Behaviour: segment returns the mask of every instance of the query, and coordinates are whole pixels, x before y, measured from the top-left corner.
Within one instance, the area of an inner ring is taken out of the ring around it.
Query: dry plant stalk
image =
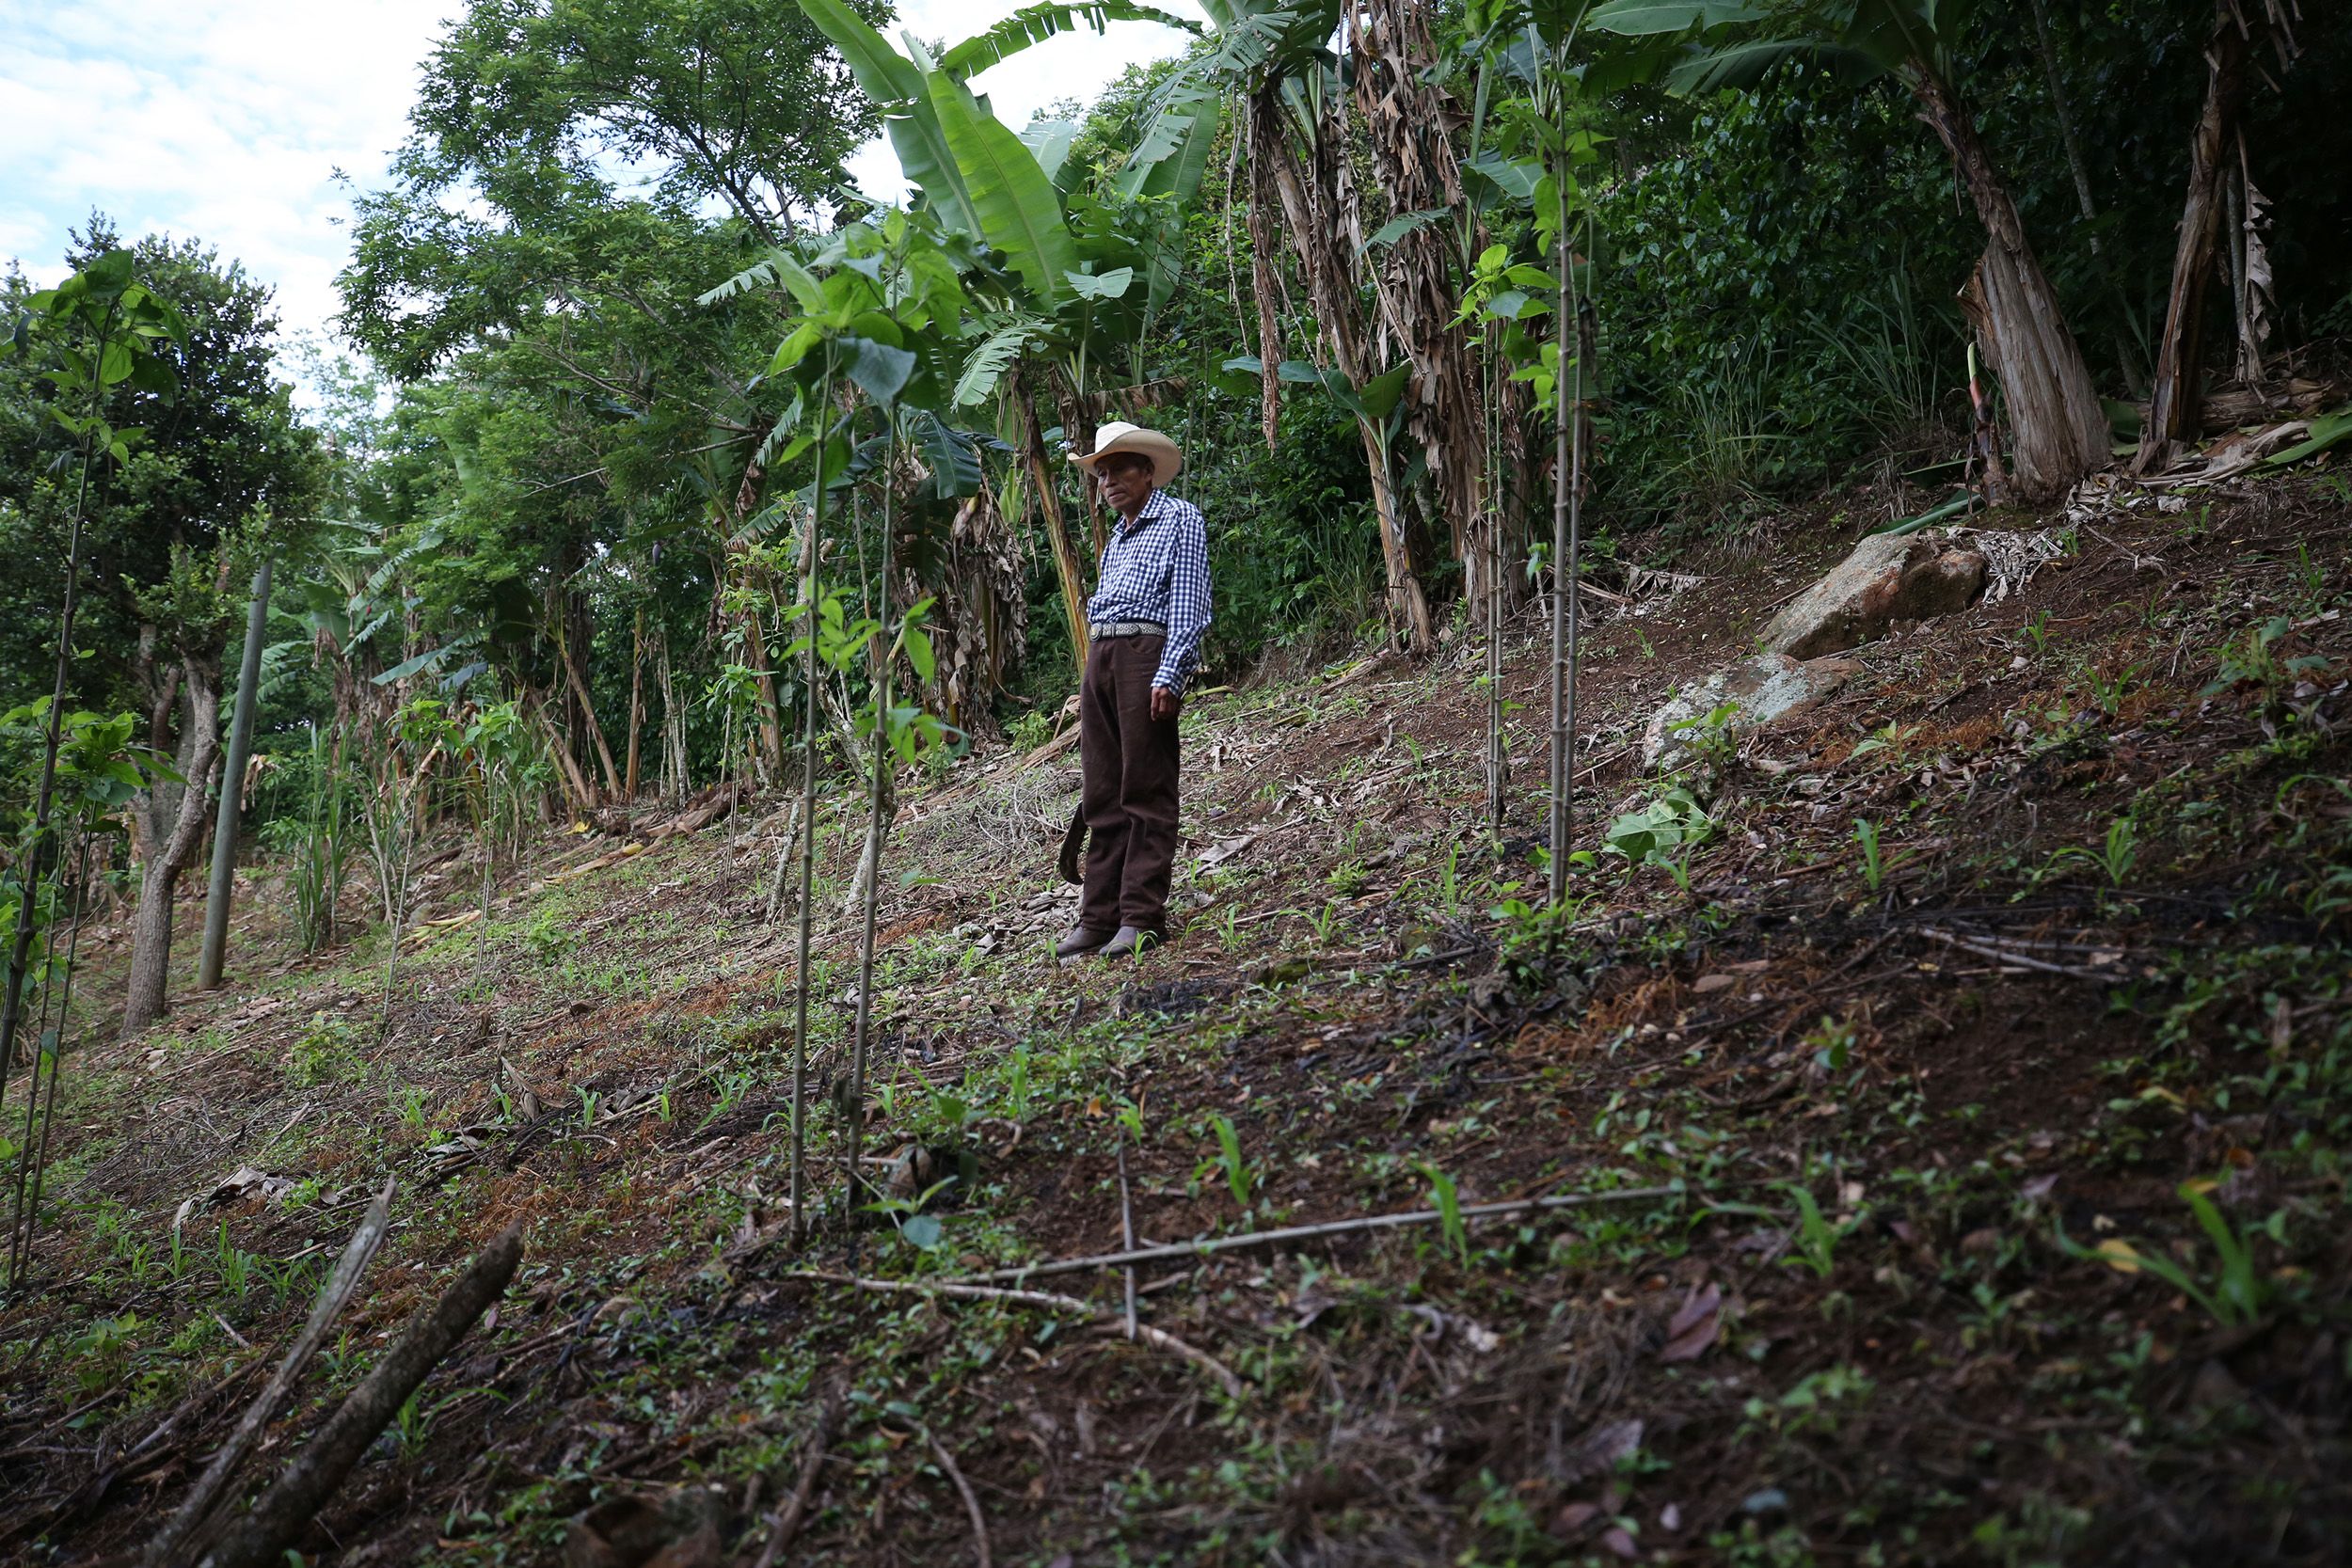
[[[1120,1327],[1120,1320],[1075,1297],[1038,1291],[1007,1289],[958,1282],[900,1281],[818,1271],[798,1270],[785,1272],[778,1276],[846,1285],[879,1292],[911,1294],[954,1299],[991,1300],[1079,1313],[1105,1326]],[[1207,1371],[1232,1399],[1246,1397],[1248,1385],[1222,1362],[1176,1337],[1148,1324],[1137,1324],[1136,1333],[1143,1341],[1180,1356]]]
[[[1216,1253],[1377,1229],[1402,1228],[1442,1223],[1444,1212],[1436,1209],[1375,1214],[1191,1242],[1159,1244],[1119,1252],[1002,1268],[961,1277],[952,1284],[997,1280],[1019,1280],[1144,1262],[1193,1259]],[[1457,1212],[1462,1220],[1616,1203],[1671,1199],[1688,1196],[1685,1187],[1670,1185],[1527,1198],[1461,1206]]]
[[[802,1468],[791,1496],[771,1519],[769,1537],[755,1563],[755,1568],[772,1568],[782,1551],[795,1539],[803,1522],[842,1408],[842,1393],[838,1384],[829,1388],[803,1445]]]
[[[505,1289],[523,1257],[520,1221],[501,1232],[437,1302],[415,1316],[401,1338],[306,1445],[234,1530],[200,1561],[199,1568],[263,1568],[277,1562],[355,1467],[367,1448],[425,1378]]]
[[[955,1462],[950,1451],[928,1429],[924,1435],[933,1454],[963,1501],[973,1531],[978,1568],[992,1568],[992,1555],[983,1514],[973,1489]]]
[[[389,1226],[389,1205],[395,1184],[389,1179],[365,1213],[314,1304],[309,1318],[275,1373],[246,1410],[171,1518],[150,1544],[143,1560],[151,1568],[166,1568],[200,1534],[221,1493],[255,1442],[280,1411],[332,1325],[357,1291],[361,1275],[379,1248]]]

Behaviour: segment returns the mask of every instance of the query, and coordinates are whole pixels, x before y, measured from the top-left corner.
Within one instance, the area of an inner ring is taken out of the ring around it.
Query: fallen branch
[[[2119,973],[2105,973],[2056,964],[2008,949],[1972,942],[1931,928],[1921,927],[1916,934],[1988,959],[2062,976],[2110,984],[2122,977]]]
[[[276,1418],[336,1319],[356,1293],[359,1279],[380,1246],[389,1226],[389,1206],[394,1184],[389,1180],[370,1206],[314,1304],[307,1323],[268,1383],[247,1407],[235,1429],[214,1456],[179,1508],[149,1545],[143,1560],[152,1568],[166,1568],[194,1540],[209,1517],[222,1491],[262,1432]]]
[[[308,1443],[239,1526],[203,1560],[203,1568],[260,1568],[281,1561],[285,1552],[347,1477],[368,1447],[426,1377],[506,1288],[523,1255],[521,1225],[516,1221],[491,1242],[434,1306],[412,1319],[405,1332]]]
[[[875,1291],[962,1299],[992,1300],[1084,1314],[1093,1322],[1115,1328],[1124,1328],[1120,1317],[1099,1311],[1093,1305],[1075,1297],[1037,1291],[1006,1289],[961,1282],[899,1281],[817,1271],[787,1271],[778,1276],[840,1284]],[[1143,1341],[1191,1362],[1212,1375],[1230,1397],[1244,1398],[1248,1388],[1239,1376],[1214,1356],[1152,1325],[1137,1323],[1136,1333]]]
[[[983,1515],[973,1489],[944,1445],[926,1429],[925,1436],[935,1457],[961,1497],[972,1526],[979,1568],[992,1568],[991,1551]]]
[[[1131,1250],[1135,1247],[1136,1239],[1125,1148],[1125,1134],[1121,1129],[1117,1148],[1117,1169],[1120,1193],[1122,1245]],[[1124,1320],[1125,1336],[1131,1342],[1137,1338],[1137,1272],[1131,1263],[1123,1271]]]
[[[1152,1261],[1187,1259],[1221,1252],[1371,1230],[1440,1224],[1445,1215],[1436,1209],[1371,1215],[1232,1236],[1127,1249],[1120,1252],[1004,1268],[964,1276],[934,1288],[961,1287],[1000,1279],[1024,1280],[1034,1277]],[[1674,1199],[1686,1196],[1685,1188],[1676,1185],[1505,1201],[1460,1207],[1461,1220],[1625,1202]]]
[[[782,1551],[794,1540],[803,1523],[841,1409],[841,1390],[837,1385],[828,1389],[803,1446],[802,1469],[791,1496],[772,1518],[768,1539],[755,1561],[755,1568],[772,1568]]]

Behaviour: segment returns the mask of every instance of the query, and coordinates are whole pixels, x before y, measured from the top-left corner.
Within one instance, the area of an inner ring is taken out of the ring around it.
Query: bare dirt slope
[[[1499,848],[1484,831],[1478,656],[1349,667],[1200,700],[1191,709],[1181,940],[1139,963],[1057,968],[1041,949],[1068,921],[1050,861],[1075,782],[1071,755],[974,757],[901,811],[885,908],[869,1176],[898,1199],[843,1226],[835,1080],[855,994],[851,791],[826,816],[810,1122],[813,1240],[791,1244],[787,1188],[792,928],[765,915],[785,816],[769,800],[670,838],[558,835],[480,927],[432,928],[403,955],[381,1022],[382,941],[292,961],[264,867],[246,901],[243,985],[183,1004],[163,1029],[74,1056],[33,1292],[1,1318],[0,1535],[19,1560],[89,1561],[142,1544],[249,1399],[376,1182],[396,1177],[395,1227],[341,1335],[246,1478],[258,1487],[404,1321],[510,1220],[529,1223],[529,1258],[492,1325],[461,1344],[297,1544],[307,1562],[754,1562],[805,1474],[788,1560],[820,1562],[2342,1561],[2352,1535],[2344,1148],[2352,1114],[2346,492],[2310,479],[2089,519],[2020,594],[1877,641],[1826,705],[1711,748],[1679,782],[1709,821],[1697,847],[1646,866],[1603,851],[1563,924],[1537,918],[1541,664],[1522,626],[1509,664],[1516,807]],[[1634,773],[1640,726],[1671,689],[1746,653],[1768,612],[1844,552],[1823,538],[1775,570],[1724,561],[1681,595],[1605,616],[1593,635],[1580,844],[1676,784]],[[1145,1244],[1542,1196],[1576,1204],[1147,1260],[1134,1274],[1142,1340],[1127,1339],[1120,1269],[981,1279],[1009,1266],[1117,1251],[1125,1204]],[[477,868],[462,854],[434,871],[432,918],[469,908]],[[948,1280],[1073,1301],[946,1293]]]

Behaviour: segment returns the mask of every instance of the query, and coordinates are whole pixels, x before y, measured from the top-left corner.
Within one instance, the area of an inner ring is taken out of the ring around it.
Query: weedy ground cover
[[[1766,1563],[2232,1559],[2255,1541],[2290,1561],[2342,1553],[2348,1496],[2344,1151],[2352,1136],[2348,764],[2337,712],[2352,653],[2333,599],[2344,533],[2314,490],[2165,546],[2192,585],[2153,608],[2127,555],[2093,548],[2013,600],[1858,652],[1864,672],[1836,705],[1720,749],[1707,802],[1612,763],[1584,804],[1591,843],[1559,909],[1540,909],[1532,822],[1482,832],[1481,700],[1442,667],[1198,706],[1181,942],[1137,964],[1061,970],[1039,951],[1065,918],[1046,836],[972,832],[979,806],[907,804],[928,878],[883,891],[866,1119],[877,1196],[844,1210],[831,1157],[855,995],[854,926],[820,926],[810,976],[815,1238],[795,1254],[785,1203],[791,943],[762,916],[776,845],[725,825],[559,883],[567,843],[499,880],[485,934],[459,930],[407,956],[379,1042],[380,947],[302,957],[295,912],[257,899],[248,940],[281,942],[289,969],[261,988],[190,1004],[162,1034],[93,1050],[66,1115],[40,1293],[0,1313],[0,1441],[24,1519],[71,1552],[134,1545],[169,1478],[79,1504],[90,1443],[127,1448],[183,1407],[208,1432],[234,1410],[231,1379],[283,1340],[371,1183],[396,1176],[402,1223],[287,1431],[363,1374],[385,1330],[509,1218],[532,1221],[532,1256],[497,1323],[431,1381],[323,1520],[406,1561],[550,1561],[574,1518],[602,1500],[717,1485],[729,1547],[750,1557],[829,1392],[843,1407],[797,1552],[834,1563],[968,1554],[969,1518],[933,1441],[975,1487],[996,1560],[1549,1562],[1641,1558]],[[1597,661],[1586,692],[1599,736],[1636,734],[1663,690],[1740,654],[1773,584],[1640,626],[1652,649]],[[906,1291],[1123,1249],[1267,1228],[1408,1212],[1423,1225],[1151,1260],[1136,1270],[1137,1315],[1232,1374],[1125,1337],[1120,1268],[991,1282],[1078,1298],[1089,1310]],[[2068,697],[2058,641],[2019,669],[2020,637],[2044,616],[2136,684]],[[821,808],[820,911],[850,884],[859,800]],[[1072,779],[1007,777],[1000,798],[1053,820]],[[426,892],[420,920],[475,906],[481,887],[467,866]],[[1595,1202],[1481,1218],[1481,1204],[1561,1196]],[[1514,700],[1538,694],[1533,653],[1504,665]],[[215,1193],[244,1160],[286,1184]]]

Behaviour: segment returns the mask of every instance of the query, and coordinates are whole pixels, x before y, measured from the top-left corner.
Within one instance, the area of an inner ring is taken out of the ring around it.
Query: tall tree
[[[1793,56],[1808,56],[1856,78],[1892,73],[1911,94],[1924,121],[1942,142],[1987,234],[1988,245],[1962,293],[1963,305],[2000,383],[2012,429],[2015,481],[2020,499],[2039,502],[2058,494],[2107,460],[2108,426],[2076,341],[2025,229],[2010,187],[1979,135],[1975,115],[1955,79],[1953,49],[1974,8],[1969,0],[1802,0],[1786,6],[1737,0],[1607,0],[1587,14],[1589,26],[1624,37],[1690,37],[1700,40],[1668,79],[1686,93],[1752,84],[1775,64]]]
[[[714,198],[766,240],[803,230],[845,178],[844,160],[880,126],[824,38],[794,9],[755,0],[603,0],[589,6],[556,0],[472,0],[428,58],[412,122],[417,135],[401,166],[406,180],[462,179],[471,170],[537,164],[592,179],[616,162],[649,170],[661,195],[680,204]],[[892,13],[887,0],[848,0],[861,16],[879,24]]]
[[[183,781],[156,780],[133,804],[141,880],[123,1029],[135,1033],[164,1010],[178,880],[200,848],[218,750],[223,648],[243,622],[242,588],[263,547],[292,544],[305,526],[322,477],[319,443],[294,413],[289,388],[278,379],[277,328],[269,290],[199,243],[150,238],[130,248],[138,276],[185,318],[186,341],[163,346],[156,356],[177,385],[125,383],[111,399],[107,418],[142,435],[125,452],[106,508],[92,516],[84,544],[87,598],[75,641],[94,654],[76,695],[90,705],[128,705],[145,715],[144,742],[174,757]],[[79,267],[118,247],[111,225],[95,218],[68,259]],[[35,511],[31,522],[55,533],[56,559],[64,559],[63,517]]]
[[[2208,292],[2216,268],[2231,156],[2243,156],[2240,125],[2258,48],[2269,45],[2282,72],[2292,60],[2295,48],[2291,19],[2280,0],[2217,0],[2212,35],[2206,53],[2208,82],[2203,106],[2191,138],[2189,173],[2163,327],[2136,467],[2143,472],[2165,466],[2180,442],[2196,440],[2201,434]]]
[[[1460,313],[1457,260],[1486,248],[1485,228],[1467,199],[1454,136],[1469,117],[1449,87],[1429,8],[1405,0],[1356,0],[1348,8],[1355,91],[1380,190],[1394,214],[1364,248],[1381,322],[1414,367],[1406,403],[1408,429],[1424,455],[1449,530],[1454,555],[1463,562],[1466,595],[1474,605],[1510,590],[1502,562],[1519,549],[1482,535],[1505,526],[1509,512],[1489,502],[1486,428],[1477,349],[1478,326]]]
[[[1250,219],[1253,246],[1271,255],[1286,235],[1306,284],[1318,328],[1318,351],[1359,393],[1383,372],[1372,359],[1355,261],[1364,248],[1360,206],[1350,165],[1344,95],[1338,73],[1303,37],[1288,51],[1272,53],[1256,66],[1245,101],[1248,149],[1253,182]],[[1412,552],[1387,445],[1375,422],[1359,417],[1388,578],[1391,622],[1408,646],[1424,650],[1434,646],[1435,625]]]

